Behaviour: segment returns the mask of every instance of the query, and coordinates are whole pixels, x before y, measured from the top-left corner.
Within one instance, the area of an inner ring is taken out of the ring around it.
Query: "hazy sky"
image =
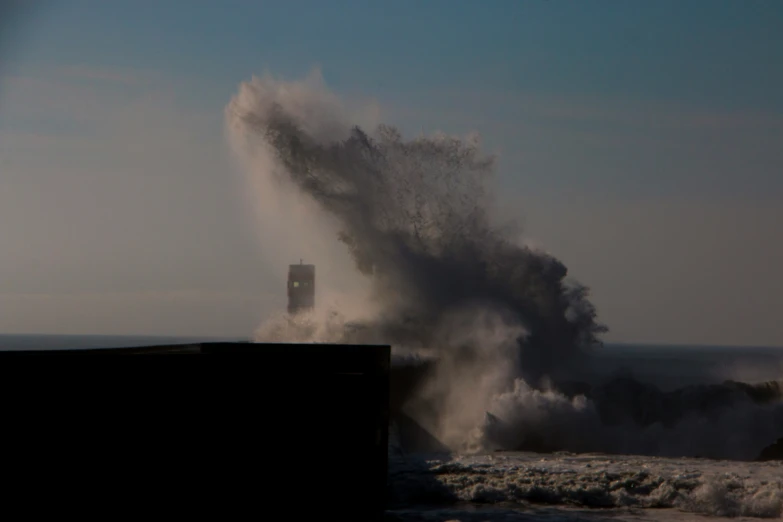
[[[783,37],[783,1],[433,1],[219,1],[37,1],[37,8],[0,12],[0,332],[225,335],[250,335],[264,315],[285,306],[284,267],[266,267],[261,244],[243,201],[243,183],[228,158],[223,135],[223,110],[240,83],[266,71],[294,80],[320,65],[326,83],[341,96],[376,100],[384,118],[409,133],[478,131],[499,158],[498,187],[504,212],[523,221],[529,240],[562,259],[575,277],[590,286],[601,317],[610,327],[609,341],[783,345]]]

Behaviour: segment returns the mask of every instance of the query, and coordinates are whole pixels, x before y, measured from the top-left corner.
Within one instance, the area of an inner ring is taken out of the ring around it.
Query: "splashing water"
[[[510,449],[544,439],[555,449],[605,451],[612,448],[651,454],[707,454],[744,457],[783,433],[783,414],[778,397],[768,405],[734,399],[719,391],[702,390],[677,396],[667,407],[659,392],[632,380],[595,390],[591,397],[567,395],[558,384],[578,376],[580,367],[605,330],[588,298],[588,288],[567,279],[567,268],[556,258],[518,243],[508,229],[493,220],[492,176],[495,160],[483,153],[477,136],[462,138],[438,134],[407,139],[394,127],[373,122],[376,111],[349,106],[328,90],[318,72],[300,81],[283,81],[267,76],[243,83],[225,110],[229,140],[247,172],[272,251],[298,250],[287,259],[298,259],[302,250],[319,266],[319,307],[310,314],[293,318],[283,315],[264,322],[257,332],[258,341],[379,342],[392,345],[396,353],[434,354],[438,363],[407,408],[451,448]],[[709,443],[716,432],[736,431],[739,424],[746,428],[725,444]],[[659,410],[682,402],[684,411],[670,419]],[[717,395],[722,408],[704,409],[703,397]],[[639,413],[657,412],[649,423]],[[338,279],[350,290],[336,290]]]
[[[265,76],[243,84],[227,108],[227,124],[233,145],[248,164],[262,165],[265,192],[294,194],[299,204],[334,224],[336,235],[352,258],[354,270],[370,283],[362,305],[374,313],[357,318],[333,309],[295,325],[284,318],[262,326],[260,339],[284,336],[336,341],[346,335],[339,325],[349,321],[360,325],[353,335],[381,340],[403,350],[434,350],[445,363],[430,391],[438,400],[441,413],[459,404],[458,410],[465,411],[462,386],[451,386],[455,379],[472,385],[471,395],[485,402],[520,376],[532,381],[563,371],[574,356],[598,342],[597,335],[605,330],[597,321],[585,287],[566,283],[566,267],[556,259],[515,243],[491,218],[493,158],[483,155],[478,139],[437,135],[406,140],[396,128],[383,124],[368,132],[349,121],[349,111],[328,91],[317,74],[299,82],[284,82]],[[484,402],[474,410],[483,414]]]

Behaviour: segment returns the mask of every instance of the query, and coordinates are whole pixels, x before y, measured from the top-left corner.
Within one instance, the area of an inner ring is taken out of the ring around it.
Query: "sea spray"
[[[599,324],[584,287],[567,283],[565,266],[559,260],[519,244],[491,219],[493,158],[483,153],[478,137],[459,138],[442,134],[405,139],[396,128],[385,124],[366,131],[349,119],[349,112],[318,76],[288,83],[268,76],[244,83],[225,111],[231,143],[249,165],[260,165],[264,202],[279,193],[296,200],[311,216],[310,223],[329,222],[334,226],[334,242],[340,242],[353,259],[351,269],[370,284],[361,306],[373,314],[353,318],[343,310],[330,310],[321,318],[361,324],[361,335],[381,339],[403,350],[436,350],[447,371],[438,371],[430,389],[441,424],[457,410],[465,414],[467,407],[455,408],[453,395],[462,396],[466,383],[476,384],[474,417],[482,415],[488,401],[516,376],[532,381],[565,371],[576,354],[593,346],[605,328]],[[493,317],[460,334],[449,326],[460,313],[469,321],[484,316]],[[310,325],[314,340],[338,340],[341,330]],[[311,262],[329,263],[327,251],[315,255]],[[294,229],[293,234],[309,238],[309,231]]]
[[[566,395],[564,384],[579,379],[580,366],[607,328],[598,322],[587,288],[568,279],[566,266],[553,256],[529,248],[493,219],[493,174],[496,160],[483,152],[477,135],[464,138],[438,134],[407,139],[393,126],[374,122],[362,128],[361,120],[371,121],[378,113],[345,103],[329,90],[317,72],[301,81],[286,81],[266,76],[243,83],[226,109],[226,126],[232,147],[243,164],[262,215],[266,247],[275,255],[298,259],[301,251],[320,268],[318,308],[311,314],[294,318],[282,314],[259,327],[258,340],[329,342],[379,342],[391,344],[396,354],[428,354],[439,362],[407,405],[408,412],[454,449],[519,449],[544,442],[552,449],[747,458],[783,433],[783,415],[779,398],[760,405],[744,390],[690,390],[666,403],[655,387],[622,378],[575,397]],[[667,416],[667,408],[679,411]]]

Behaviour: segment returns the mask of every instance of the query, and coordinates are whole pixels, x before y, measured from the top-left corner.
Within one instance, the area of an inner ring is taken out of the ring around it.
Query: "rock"
[[[783,460],[783,438],[779,438],[776,442],[764,448],[756,460],[758,461],[762,461]]]

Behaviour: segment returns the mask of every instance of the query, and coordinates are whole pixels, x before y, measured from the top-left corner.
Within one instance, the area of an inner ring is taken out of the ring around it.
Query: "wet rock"
[[[783,438],[779,438],[776,442],[764,448],[756,460],[758,461],[762,461],[783,460]]]

